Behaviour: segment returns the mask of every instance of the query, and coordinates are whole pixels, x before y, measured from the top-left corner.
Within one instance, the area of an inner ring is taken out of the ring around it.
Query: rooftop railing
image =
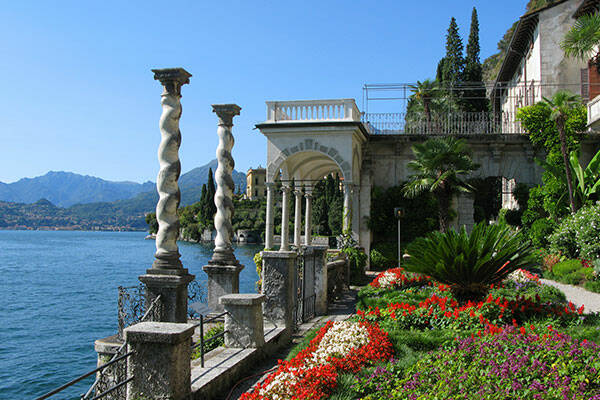
[[[305,100],[297,101],[267,102],[267,123],[280,122],[311,122],[334,121],[354,121],[359,122],[361,119],[361,114],[353,99],[334,99],[332,100]]]
[[[375,135],[397,134],[418,135],[432,134],[445,135],[514,134],[525,133],[520,123],[516,118],[516,113],[510,112],[449,112],[447,113],[433,113],[429,115],[422,113],[372,113],[364,114],[362,120],[369,133]]]

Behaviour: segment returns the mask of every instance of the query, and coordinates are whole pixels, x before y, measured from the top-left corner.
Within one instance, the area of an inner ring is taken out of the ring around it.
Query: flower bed
[[[507,324],[518,325],[534,315],[540,317],[559,317],[565,319],[572,319],[583,313],[584,307],[577,308],[570,302],[565,306],[559,306],[552,304],[541,303],[538,295],[535,299],[525,298],[519,298],[510,301],[502,297],[495,297],[490,294],[484,301],[476,302],[471,302],[461,305],[450,296],[440,295],[436,293],[416,305],[406,302],[389,304],[384,308],[375,307],[364,311],[357,310],[357,315],[365,321],[378,321],[390,325],[397,329],[441,329],[468,330],[477,329],[481,332],[485,330],[498,333],[502,331],[502,326]],[[447,292],[447,288],[440,284],[440,291]]]
[[[355,386],[355,391],[366,399],[478,399],[567,399],[571,400],[600,399],[600,360],[598,356],[600,346],[590,341],[579,341],[549,328],[545,333],[537,333],[530,330],[509,328],[494,337],[466,338],[460,341],[454,346],[429,354],[405,371],[391,362],[384,368],[378,368],[368,377],[359,381]]]
[[[381,330],[374,324],[366,322],[333,322],[329,321],[319,332],[306,348],[289,361],[280,361],[278,369],[266,378],[263,382],[256,385],[252,393],[243,394],[241,399],[252,400],[323,399],[336,387],[338,372],[357,372],[364,366],[374,362],[388,360],[392,354],[392,346],[386,333]]]
[[[423,275],[407,274],[403,268],[391,268],[377,275],[375,279],[369,284],[372,288],[391,289],[400,289],[408,287],[418,286],[430,284],[431,278]]]

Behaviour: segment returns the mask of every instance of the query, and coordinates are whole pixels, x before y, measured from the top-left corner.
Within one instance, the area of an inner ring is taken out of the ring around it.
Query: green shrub
[[[221,338],[216,339],[204,344],[204,354],[205,354],[219,347],[224,345],[224,337],[219,337]],[[218,334],[222,333],[224,330],[223,324],[218,324],[208,330],[204,335],[204,339],[205,341]],[[192,355],[192,359],[197,359],[201,357],[200,350],[200,346],[193,351]]]
[[[371,269],[375,269],[379,270],[389,268],[391,265],[390,261],[381,253],[376,249],[372,249],[370,253],[370,263]]]
[[[566,217],[555,231],[549,238],[550,244],[550,249],[555,252],[559,252],[571,258],[595,259],[600,258],[600,205],[596,204],[582,208],[573,215]]]
[[[341,250],[347,255],[350,266],[350,284],[355,285],[359,285],[363,284],[365,277],[365,269],[367,261],[367,256],[364,251],[360,248],[356,247],[347,247]]]
[[[549,243],[548,239],[556,227],[558,225],[553,220],[545,218],[541,218],[533,222],[529,231],[529,237],[531,240],[533,245],[538,248],[544,248],[548,247]]]
[[[584,287],[585,289],[593,292],[600,293],[600,281],[589,281],[584,283]]]
[[[451,230],[445,233],[433,232],[422,238],[417,239],[407,248],[411,257],[405,264],[405,269],[409,271],[428,275],[440,282],[449,285],[454,295],[459,301],[476,300],[486,295],[489,290],[490,285],[503,281],[507,275],[519,268],[527,269],[536,265],[531,246],[528,242],[523,242],[520,234],[514,232],[509,228],[498,225],[487,225],[483,222],[476,225],[469,235],[463,227],[460,232]]]
[[[580,260],[575,259],[566,260],[558,263],[552,268],[552,275],[557,277],[561,277],[569,274],[573,272],[577,271],[582,267]]]

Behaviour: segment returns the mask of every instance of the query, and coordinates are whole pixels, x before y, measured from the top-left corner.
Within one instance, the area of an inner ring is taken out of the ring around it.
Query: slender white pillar
[[[214,104],[212,106],[219,119],[217,133],[219,137],[219,143],[216,151],[216,155],[218,162],[218,166],[215,175],[215,179],[217,186],[214,200],[217,211],[214,217],[214,222],[217,233],[215,240],[215,247],[210,264],[229,265],[237,265],[239,263],[235,257],[232,244],[233,230],[231,221],[233,212],[233,205],[232,196],[235,188],[232,176],[232,172],[235,164],[231,154],[231,151],[234,145],[234,138],[232,134],[233,117],[240,114],[241,109],[238,105],[232,104]]]
[[[306,193],[305,196],[306,200],[305,221],[305,245],[309,246],[312,242],[312,193]]]
[[[352,211],[352,199],[353,185],[350,183],[344,182],[344,193],[343,216],[343,232],[347,232],[351,229]]]
[[[274,247],[273,243],[274,221],[274,196],[275,184],[272,182],[266,182],[267,195],[266,204],[266,221],[265,244],[265,248],[270,250]]]
[[[285,184],[282,188],[282,211],[281,240],[280,251],[289,251],[289,195],[291,188]]]
[[[302,214],[302,192],[297,189],[294,191],[295,199],[295,207],[294,230],[294,244],[296,248],[300,248],[301,244],[301,236]]]
[[[162,112],[159,124],[161,135],[161,140],[158,151],[158,156],[160,168],[157,178],[157,190],[160,197],[156,207],[156,213],[158,224],[158,230],[156,238],[156,247],[155,260],[153,264],[153,269],[174,269],[183,268],[180,259],[180,254],[178,250],[177,239],[179,235],[179,219],[177,212],[180,201],[180,192],[178,183],[181,167],[178,153],[181,141],[181,133],[179,129],[179,122],[182,111],[180,100],[181,96],[181,86],[188,83],[191,76],[188,72],[181,68],[152,70],[155,80],[159,80],[163,87],[163,92],[161,96]]]

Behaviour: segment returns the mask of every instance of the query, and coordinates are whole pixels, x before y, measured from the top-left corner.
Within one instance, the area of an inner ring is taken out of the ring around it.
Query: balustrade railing
[[[353,99],[336,99],[332,100],[311,100],[295,101],[267,102],[267,122],[304,122],[327,121],[360,121],[361,114]]]
[[[516,118],[515,113],[509,112],[450,112],[448,113],[433,113],[429,115],[422,113],[371,113],[363,115],[363,121],[370,134],[403,134],[416,135],[427,134],[448,135],[455,134],[459,135],[466,134],[519,134],[524,132],[520,122]]]

